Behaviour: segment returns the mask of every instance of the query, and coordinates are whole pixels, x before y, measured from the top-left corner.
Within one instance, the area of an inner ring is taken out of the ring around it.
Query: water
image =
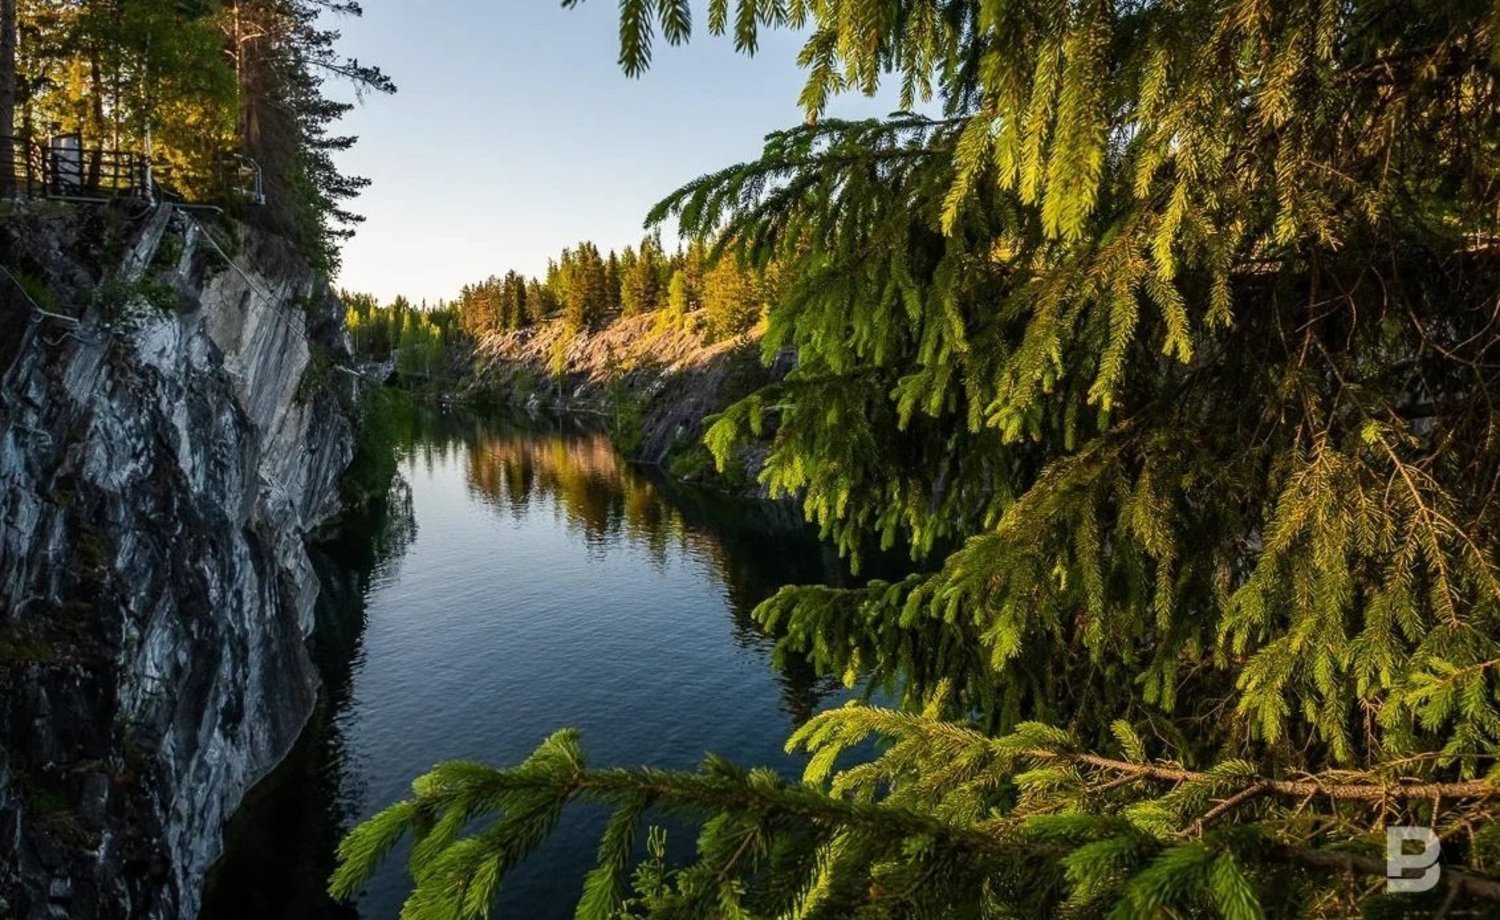
[[[408,889],[403,861],[394,857],[354,906],[334,904],[323,892],[338,838],[353,822],[408,794],[410,780],[443,759],[468,758],[502,765],[517,762],[559,726],[579,728],[590,764],[694,768],[710,749],[743,763],[774,766],[793,775],[801,766],[781,750],[788,732],[839,694],[796,662],[773,668],[769,643],[747,616],[755,604],[784,583],[839,582],[842,571],[828,549],[768,506],[736,502],[663,482],[619,461],[606,436],[557,428],[531,431],[502,421],[418,413],[403,431],[399,477],[389,499],[318,551],[326,585],[315,652],[327,687],[319,711],[288,761],[255,792],[226,834],[226,851],[205,892],[205,918],[395,917]],[[498,916],[571,918],[583,874],[591,867],[604,812],[568,812],[553,839],[504,883]],[[677,848],[690,846],[691,835],[677,828]]]

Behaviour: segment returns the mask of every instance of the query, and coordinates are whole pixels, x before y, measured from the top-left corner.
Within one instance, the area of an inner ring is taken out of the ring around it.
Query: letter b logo
[[[1425,827],[1403,826],[1387,827],[1387,844],[1386,891],[1396,893],[1416,893],[1429,891],[1437,885],[1441,870],[1438,861],[1441,853],[1439,840],[1433,830]],[[1411,852],[1416,846],[1420,845],[1420,852]]]

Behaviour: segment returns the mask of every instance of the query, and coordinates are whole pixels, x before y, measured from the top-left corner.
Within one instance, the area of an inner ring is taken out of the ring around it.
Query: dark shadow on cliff
[[[374,577],[389,577],[417,533],[409,486],[395,475],[385,496],[368,502],[344,518],[323,541],[310,549],[321,582],[317,626],[310,649],[324,686],[319,703],[295,748],[271,776],[253,790],[225,831],[225,854],[207,879],[201,916],[206,920],[328,920],[358,917],[356,908],[329,899],[322,883],[333,870],[336,844],[355,818],[361,792],[346,773],[348,758],[338,716],[349,707],[353,671],[359,656],[366,621],[365,598]]]

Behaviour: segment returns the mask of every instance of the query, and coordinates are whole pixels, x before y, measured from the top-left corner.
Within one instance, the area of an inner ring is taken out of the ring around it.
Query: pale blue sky
[[[401,88],[395,97],[371,96],[344,120],[342,130],[361,136],[359,145],[340,159],[346,170],[374,181],[354,207],[368,218],[345,248],[341,285],[389,299],[400,292],[415,300],[451,297],[462,284],[513,268],[536,275],[561,247],[586,238],[617,249],[639,239],[648,207],[676,187],[699,175],[757,155],[766,132],[801,122],[796,100],[804,76],[794,63],[801,39],[787,32],[767,33],[754,59],[735,53],[730,39],[707,35],[700,3],[692,43],[675,49],[658,42],[652,68],[641,79],[626,78],[618,67],[617,4],[612,0],[591,0],[566,11],[554,0],[364,0],[365,18],[341,21],[343,52],[386,69]],[[830,113],[851,118],[885,114],[896,107],[893,93],[874,99],[852,96],[834,102]]]

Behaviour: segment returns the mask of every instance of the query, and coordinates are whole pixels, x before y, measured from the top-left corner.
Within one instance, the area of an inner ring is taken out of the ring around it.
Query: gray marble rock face
[[[120,231],[124,242],[107,263],[80,213],[23,213],[0,224],[0,265],[29,265],[33,305],[0,276],[0,569],[0,917],[195,917],[203,878],[220,850],[222,826],[243,795],[287,753],[316,701],[316,678],[306,650],[318,585],[303,541],[338,510],[338,481],[353,451],[346,377],[333,371],[349,357],[340,304],[288,245],[240,227],[231,264],[217,251],[228,230],[164,209]],[[77,326],[38,315],[37,307],[83,317]]]

